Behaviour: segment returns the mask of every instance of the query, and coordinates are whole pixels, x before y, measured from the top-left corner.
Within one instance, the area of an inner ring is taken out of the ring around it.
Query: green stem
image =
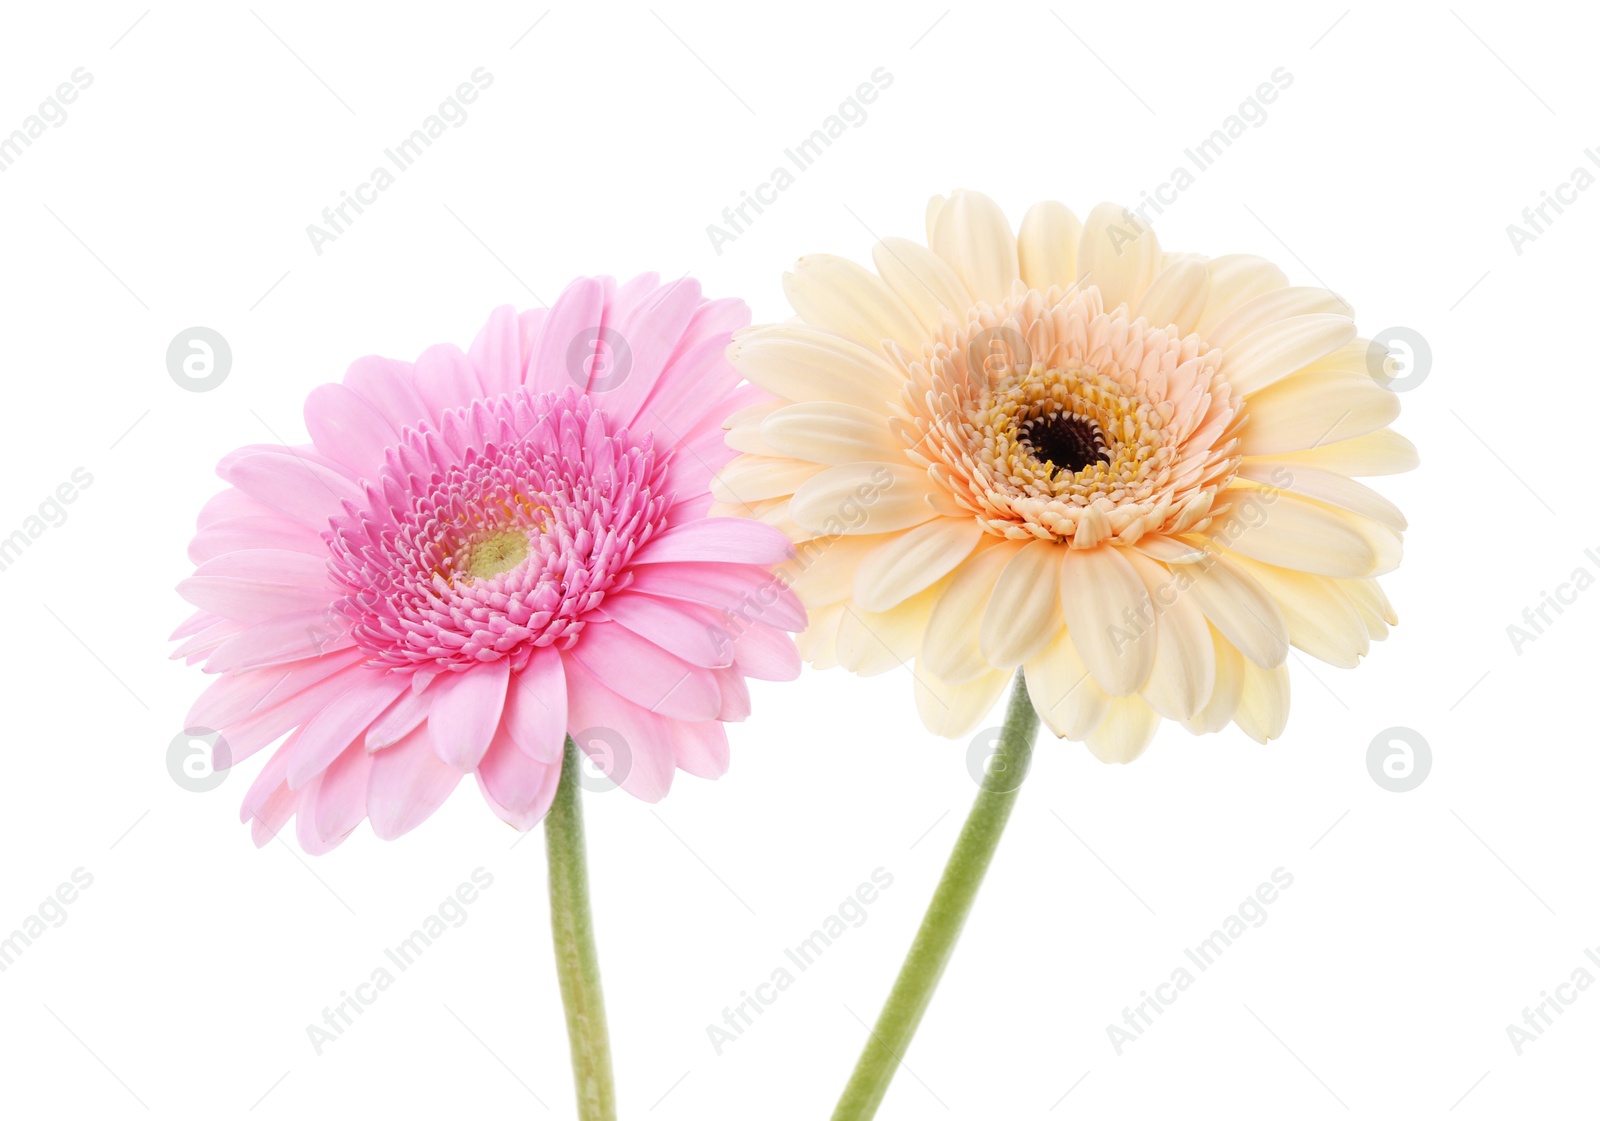
[[[835,1110],[832,1121],[868,1121],[873,1117],[918,1027],[957,942],[1010,815],[1018,789],[1027,772],[1039,722],[1018,669],[999,742],[972,807],[894,985]]]
[[[581,761],[577,748],[570,737],[566,741],[558,790],[545,821],[552,931],[561,994],[565,1008],[580,1121],[615,1121],[616,1112],[609,1042],[589,898],[579,781]]]

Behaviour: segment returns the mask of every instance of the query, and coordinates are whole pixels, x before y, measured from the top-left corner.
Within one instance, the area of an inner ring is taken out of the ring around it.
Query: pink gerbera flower
[[[788,633],[804,626],[803,609],[767,568],[791,553],[784,534],[755,520],[708,517],[710,479],[734,454],[723,445],[723,418],[763,397],[740,380],[722,356],[731,331],[749,322],[740,300],[705,301],[693,280],[665,286],[650,274],[618,286],[609,278],[576,280],[548,311],[497,309],[466,354],[449,344],[428,348],[414,364],[370,356],[354,362],[341,383],[316,387],[304,406],[311,444],[246,446],[224,458],[217,471],[230,486],[203,507],[189,552],[198,569],[178,589],[198,610],[176,633],[180,655],[219,676],[189,712],[188,726],[218,732],[230,766],[286,736],[246,796],[242,811],[259,846],[296,816],[298,840],[309,853],[333,849],[366,817],[383,839],[399,837],[429,816],[470,772],[493,812],[522,831],[543,818],[556,791],[567,735],[606,760],[613,779],[642,800],[662,798],[677,768],[713,779],[729,765],[724,723],[749,714],[745,677],[791,679],[800,665]]]

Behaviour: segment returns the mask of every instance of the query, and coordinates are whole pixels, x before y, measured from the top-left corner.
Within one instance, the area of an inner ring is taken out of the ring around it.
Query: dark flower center
[[[1088,417],[1063,411],[1032,418],[1022,424],[1018,431],[1019,441],[1027,446],[1035,459],[1049,464],[1057,470],[1075,473],[1092,463],[1109,461],[1109,455],[1102,432],[1098,424]]]

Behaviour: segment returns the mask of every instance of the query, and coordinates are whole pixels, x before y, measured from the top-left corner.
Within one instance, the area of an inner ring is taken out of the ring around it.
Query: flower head
[[[1104,760],[1134,759],[1167,717],[1200,734],[1235,723],[1260,742],[1280,735],[1288,715],[1287,647],[1351,667],[1396,619],[1373,577],[1398,564],[1404,520],[1395,506],[1351,477],[1408,470],[1416,461],[1411,443],[1385,427],[1399,412],[1380,354],[1357,335],[1351,308],[1333,292],[1290,285],[1280,269],[1259,257],[1167,254],[1139,218],[1104,203],[1082,223],[1058,202],[1036,204],[1015,235],[994,201],[972,192],[931,200],[927,246],[891,237],[874,246],[876,273],[834,256],[803,257],[784,283],[799,320],[738,332],[729,356],[749,380],[778,396],[732,417],[728,442],[745,453],[712,484],[722,504],[783,528],[798,544],[788,575],[812,612],[801,650],[811,661],[873,674],[915,658],[917,706],[930,729],[955,737],[975,727],[1018,666],[1042,719],[1060,736],[1083,740]]]
[[[735,454],[723,444],[722,417],[765,396],[740,381],[723,356],[731,331],[749,320],[739,300],[704,301],[693,280],[662,287],[652,274],[618,286],[608,278],[577,280],[547,311],[496,310],[468,352],[436,345],[411,363],[369,357],[352,364],[343,382],[315,388],[305,403],[310,445],[244,447],[224,459],[217,470],[229,486],[203,508],[189,554],[199,567],[178,589],[198,610],[178,631],[179,655],[219,675],[189,713],[189,728],[217,732],[232,763],[286,736],[246,796],[242,812],[261,844],[294,816],[301,845],[314,853],[333,848],[368,816],[379,837],[394,838],[421,823],[470,772],[493,812],[519,829],[531,828],[550,807],[569,733],[629,792],[652,802],[666,793],[676,768],[716,778],[729,764],[724,723],[749,714],[745,677],[792,678],[800,665],[788,632],[804,626],[804,610],[769,570],[793,551],[781,532],[745,519],[708,517],[710,478]]]

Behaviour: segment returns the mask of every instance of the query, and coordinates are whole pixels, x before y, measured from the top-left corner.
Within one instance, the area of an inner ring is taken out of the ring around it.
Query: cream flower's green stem
[[[916,1031],[957,942],[1010,815],[1020,785],[1027,772],[1039,723],[1019,668],[996,752],[991,758],[978,793],[894,985],[833,1114],[833,1121],[866,1121],[873,1117]]]
[[[566,1014],[580,1121],[616,1121],[616,1112],[610,1049],[589,898],[579,781],[580,755],[571,737],[567,737],[557,793],[545,821],[552,931],[560,988]]]

